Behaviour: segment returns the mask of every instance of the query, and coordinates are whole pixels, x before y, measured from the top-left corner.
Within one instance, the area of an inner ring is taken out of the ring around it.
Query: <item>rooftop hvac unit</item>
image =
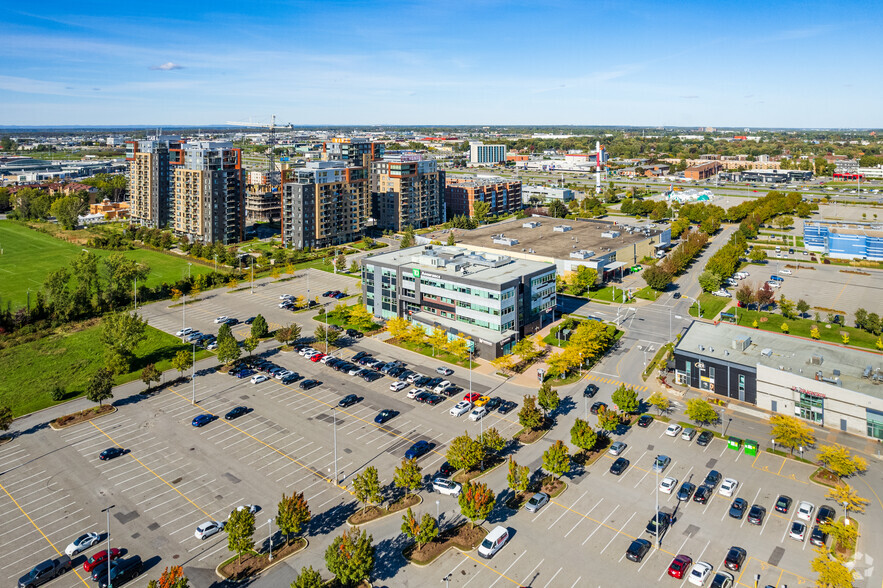
[[[751,344],[751,338],[747,335],[740,335],[732,340],[731,347],[735,350],[743,352],[749,348]]]
[[[773,352],[774,351],[770,348],[765,348],[761,351],[761,355],[765,357],[771,357]]]
[[[813,365],[822,365],[823,361],[823,356],[819,355],[812,355],[810,359],[810,364]]]
[[[872,366],[866,366],[866,367],[863,372],[862,377],[863,378],[870,378],[871,374],[872,374],[873,370]]]
[[[620,232],[618,231],[606,231],[601,233],[601,237],[603,238],[607,238],[611,239],[616,238],[620,236]]]

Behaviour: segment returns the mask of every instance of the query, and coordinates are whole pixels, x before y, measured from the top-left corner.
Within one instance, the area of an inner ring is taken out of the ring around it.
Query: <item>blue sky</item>
[[[0,125],[211,125],[233,120],[267,121],[274,112],[278,121],[300,125],[345,124],[531,124],[787,127],[883,127],[879,57],[883,52],[883,2],[683,0],[674,2],[437,0],[346,2],[189,0],[174,2],[39,1],[0,4]]]

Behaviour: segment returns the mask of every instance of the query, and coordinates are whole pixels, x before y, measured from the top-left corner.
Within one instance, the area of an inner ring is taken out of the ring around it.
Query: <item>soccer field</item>
[[[29,287],[33,295],[42,285],[49,273],[68,264],[82,251],[82,247],[53,237],[9,221],[0,221],[0,291],[0,303],[5,304],[11,301],[13,308],[24,306],[27,300],[27,292]],[[165,282],[171,283],[187,275],[188,267],[187,261],[174,256],[148,250],[137,249],[121,252],[127,257],[149,265],[151,269],[147,285],[152,286]],[[192,267],[192,274],[209,273],[212,269],[195,263]],[[100,257],[106,257],[116,252],[97,249],[90,250]]]

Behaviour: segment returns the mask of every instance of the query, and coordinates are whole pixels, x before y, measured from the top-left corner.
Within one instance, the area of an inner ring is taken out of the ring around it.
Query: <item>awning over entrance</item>
[[[617,261],[604,266],[603,270],[606,272],[609,272],[617,270],[627,265],[625,262],[621,262]]]

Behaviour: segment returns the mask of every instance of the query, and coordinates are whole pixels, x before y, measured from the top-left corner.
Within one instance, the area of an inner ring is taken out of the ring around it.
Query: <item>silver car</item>
[[[548,494],[541,492],[536,492],[526,504],[525,509],[530,512],[536,512],[543,506],[548,503],[550,498]]]

